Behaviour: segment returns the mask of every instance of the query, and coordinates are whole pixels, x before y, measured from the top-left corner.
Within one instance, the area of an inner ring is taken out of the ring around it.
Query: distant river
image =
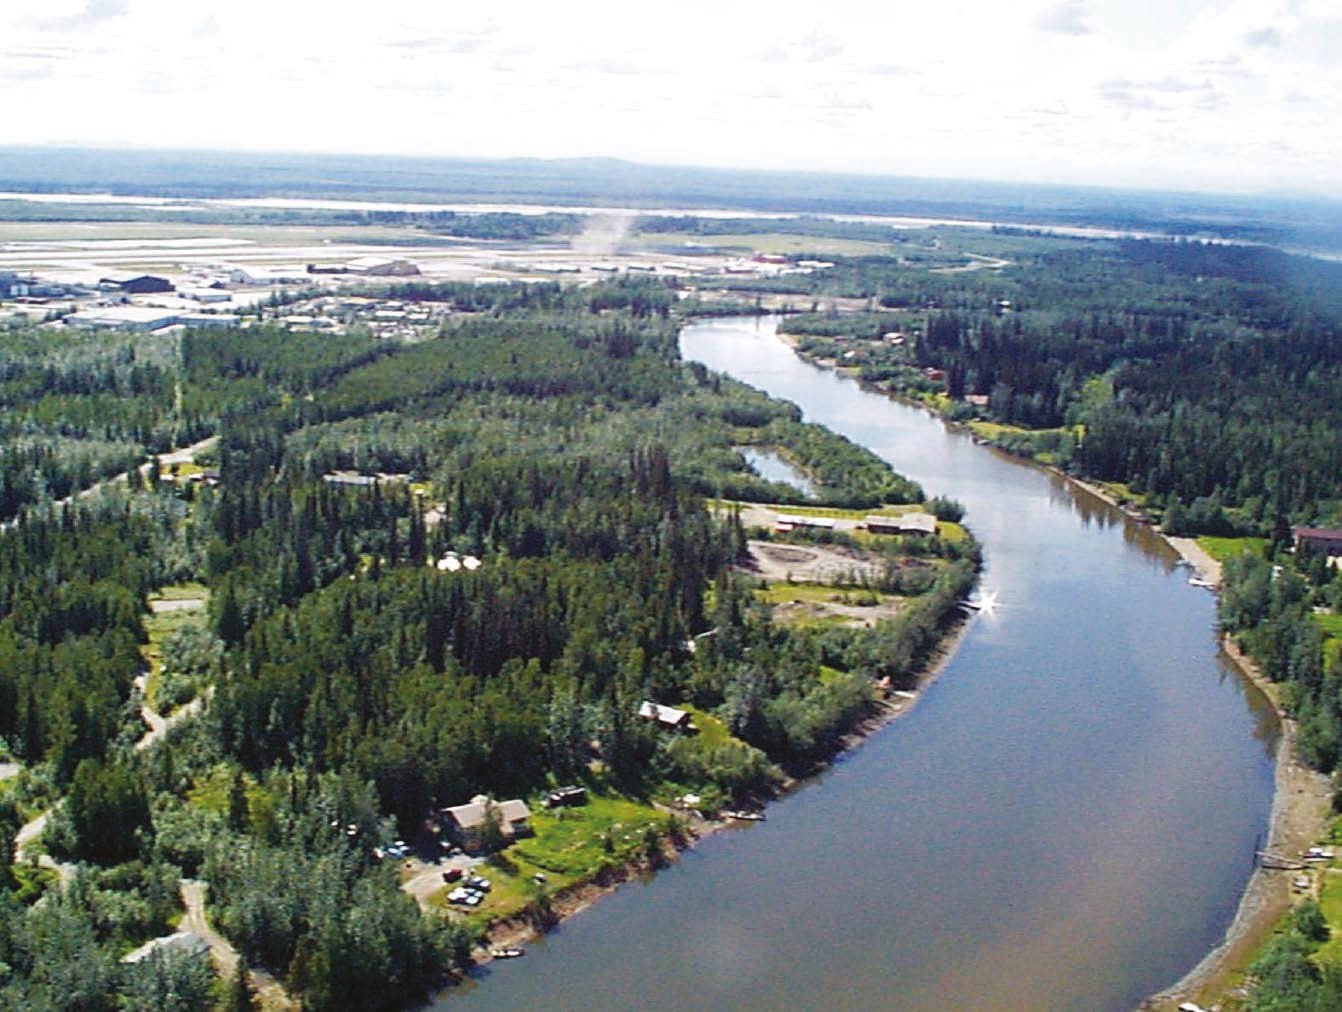
[[[1127,1009],[1182,975],[1224,936],[1250,872],[1255,837],[1266,829],[1271,799],[1276,724],[1262,702],[1217,650],[1212,595],[1187,584],[1187,572],[1157,537],[1058,477],[974,444],[922,411],[862,390],[850,379],[804,364],[776,336],[776,319],[724,319],[685,328],[682,354],[800,405],[805,415],[869,447],[929,490],[959,499],[987,554],[983,588],[998,593],[1000,608],[975,618],[948,669],[914,709],[817,780],[770,808],[768,822],[712,836],[646,884],[626,886],[528,949],[527,958],[493,966],[444,1006],[510,1009]]]

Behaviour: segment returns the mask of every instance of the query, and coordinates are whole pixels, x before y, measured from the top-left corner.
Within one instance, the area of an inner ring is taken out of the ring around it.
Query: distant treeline
[[[1124,482],[1168,511],[1171,529],[1212,533],[1269,529],[1280,517],[1307,522],[1333,515],[1342,505],[1342,409],[1330,394],[1342,380],[1342,266],[1255,247],[1147,241],[1038,241],[1033,256],[1016,249],[1010,265],[1000,270],[912,271],[892,260],[842,261],[830,279],[788,281],[864,297],[893,312],[857,319],[821,313],[784,323],[809,337],[802,347],[821,355],[845,354],[867,380],[910,392],[946,391],[954,415],[984,414],[993,421],[1035,429],[1065,429],[1069,436],[1049,441],[1057,461],[1093,478]],[[910,332],[899,346],[872,340],[885,328]],[[970,394],[988,398],[986,408],[968,408],[963,399]],[[941,370],[945,379],[927,380],[929,369]],[[841,346],[832,336],[859,340]]]

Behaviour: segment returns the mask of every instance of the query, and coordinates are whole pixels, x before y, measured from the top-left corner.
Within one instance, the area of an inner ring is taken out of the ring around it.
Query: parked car
[[[443,880],[449,883],[456,882],[462,879],[464,875],[464,871],[460,868],[453,867],[443,872]]]

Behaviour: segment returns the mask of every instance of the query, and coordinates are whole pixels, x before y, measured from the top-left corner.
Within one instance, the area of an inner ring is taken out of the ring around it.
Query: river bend
[[[959,498],[986,553],[983,587],[1001,600],[997,612],[974,619],[951,663],[913,711],[837,763],[827,774],[770,808],[768,822],[712,836],[644,885],[628,885],[531,947],[526,959],[492,966],[447,1003],[453,1008],[680,1009],[791,1008],[945,1010],[1127,1009],[1182,975],[1220,940],[1232,919],[1271,806],[1275,725],[1264,703],[1218,651],[1212,595],[1189,584],[1173,553],[1153,534],[1061,478],[973,443],[925,412],[861,389],[850,378],[803,363],[776,335],[776,319],[706,321],[684,328],[682,354],[800,405],[805,415],[869,447],[933,493]]]

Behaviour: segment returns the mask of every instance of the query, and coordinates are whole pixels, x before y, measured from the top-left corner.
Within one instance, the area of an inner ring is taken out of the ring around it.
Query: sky
[[[0,143],[488,157],[618,157],[637,162],[1237,192],[1290,192],[1342,198],[1342,0],[864,0],[636,3],[409,0],[299,2],[295,0],[45,0],[0,10]]]

